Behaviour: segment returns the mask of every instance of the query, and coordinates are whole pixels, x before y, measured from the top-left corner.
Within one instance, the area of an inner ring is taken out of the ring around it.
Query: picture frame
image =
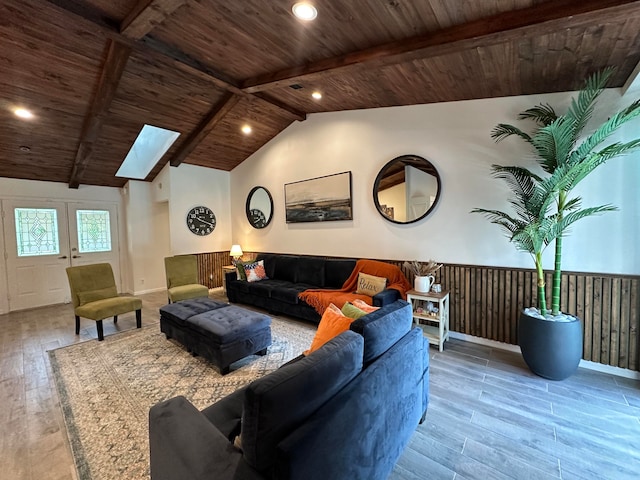
[[[352,179],[351,170],[340,173],[284,184],[286,223],[296,223],[353,220],[352,207]]]

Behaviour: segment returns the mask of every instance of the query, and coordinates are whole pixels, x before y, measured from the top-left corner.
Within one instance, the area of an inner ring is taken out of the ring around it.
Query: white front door
[[[85,203],[70,203],[12,199],[3,202],[9,305],[10,311],[69,302],[70,292],[65,269],[69,266],[105,262],[112,264],[118,292],[120,287],[117,221],[117,208],[113,205],[96,205]]]
[[[70,298],[68,283],[65,270],[70,264],[66,204],[59,202],[37,202],[28,200],[3,201],[9,301],[9,310],[11,311],[65,302]]]

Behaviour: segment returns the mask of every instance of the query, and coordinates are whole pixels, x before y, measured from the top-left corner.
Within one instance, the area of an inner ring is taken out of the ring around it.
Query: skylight
[[[116,174],[116,176],[134,179],[144,179],[175,141],[181,133],[145,124]]]

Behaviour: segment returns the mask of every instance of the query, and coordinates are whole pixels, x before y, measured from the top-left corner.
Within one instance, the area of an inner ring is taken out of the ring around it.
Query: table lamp
[[[240,245],[236,244],[233,244],[230,251],[230,256],[234,258],[233,262],[234,266],[242,256],[243,252]]]

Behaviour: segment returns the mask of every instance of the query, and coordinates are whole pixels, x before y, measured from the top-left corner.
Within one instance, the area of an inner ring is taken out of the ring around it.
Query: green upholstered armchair
[[[198,283],[197,258],[193,255],[181,255],[165,258],[165,269],[169,303],[187,299],[208,296],[209,292],[207,287]]]
[[[74,309],[76,325],[76,334],[79,334],[80,326],[80,316],[96,321],[99,342],[104,339],[102,319],[113,316],[115,324],[118,315],[134,311],[136,312],[136,322],[137,328],[141,328],[141,315],[142,301],[136,297],[118,295],[111,265],[107,263],[69,267],[66,270],[69,282]]]

